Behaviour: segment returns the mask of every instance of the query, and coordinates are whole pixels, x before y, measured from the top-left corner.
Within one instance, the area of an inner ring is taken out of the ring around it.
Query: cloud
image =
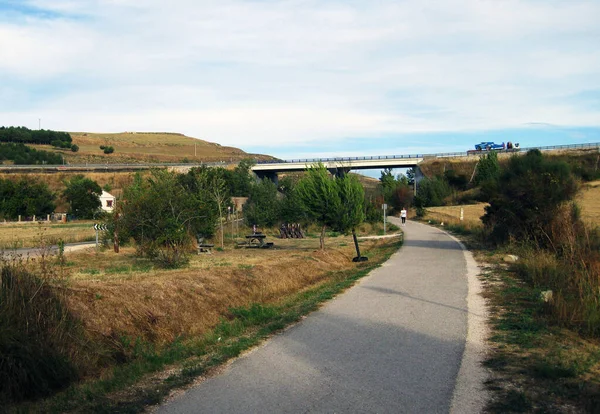
[[[0,19],[0,105],[0,123],[36,126],[39,117],[56,129],[102,131],[145,130],[173,130],[227,145],[269,148],[326,141],[339,142],[350,137],[362,137],[366,140],[418,132],[468,131],[509,128],[529,123],[550,123],[560,125],[600,125],[599,106],[573,98],[600,89],[600,50],[595,46],[600,35],[597,19],[600,9],[598,1],[452,0],[441,2],[419,1],[345,1],[287,0],[276,1],[206,0],[148,1],[120,0],[29,0],[8,6],[12,19]]]

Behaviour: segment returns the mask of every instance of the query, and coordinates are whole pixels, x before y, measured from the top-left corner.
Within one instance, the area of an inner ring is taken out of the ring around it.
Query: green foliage
[[[53,141],[65,142],[70,144],[72,141],[70,134],[66,132],[62,132],[47,130],[30,130],[24,127],[6,127],[2,126],[0,129],[0,142],[24,143],[33,144],[41,144],[52,145]]]
[[[400,173],[396,178],[393,176],[391,167],[382,171],[380,179],[383,197],[385,202],[392,211],[398,211],[407,206],[411,205],[413,201],[413,189],[409,178]]]
[[[418,184],[417,195],[415,198],[415,205],[419,208],[434,206],[440,206],[444,204],[444,199],[452,193],[452,190],[447,182],[443,178],[436,177],[432,178],[425,178]]]
[[[474,179],[473,178],[474,185],[481,185],[487,182],[496,182],[500,174],[500,167],[497,153],[494,151],[490,151],[485,155],[481,157],[477,165],[477,170]]]
[[[182,175],[164,170],[153,170],[149,177],[143,178],[139,174],[135,176],[132,184],[124,190],[122,202],[118,203],[121,215],[112,217],[112,228],[117,228],[122,239],[124,234],[134,239],[138,245],[139,253],[154,260],[163,267],[177,267],[187,263],[189,250],[196,235],[200,234],[205,237],[213,236],[218,219],[219,203],[215,195],[220,181],[218,169],[209,169],[204,167],[191,170],[188,174]]]
[[[106,154],[110,154],[114,152],[114,147],[110,146],[106,146],[102,145],[104,146],[100,146],[100,149],[102,149],[105,155]]]
[[[94,181],[79,173],[70,180],[65,182],[66,189],[64,190],[63,195],[70,206],[69,213],[81,219],[90,219],[95,217],[100,211],[101,203],[99,198],[102,193],[101,187]]]
[[[305,177],[301,179],[297,185],[298,196],[308,216],[319,224],[322,228],[320,239],[321,248],[324,248],[325,227],[330,227],[338,231],[348,232],[364,220],[364,190],[356,177],[347,174],[340,178],[332,178],[324,165],[320,164],[318,166],[309,168]]]
[[[342,232],[347,232],[353,229],[364,221],[364,190],[358,178],[354,175],[345,174],[343,177],[335,179],[340,200],[340,205],[336,221],[330,225],[335,230]]]
[[[340,209],[341,202],[336,184],[334,179],[323,165],[319,164],[317,167],[313,167],[308,169],[305,177],[298,182],[297,187],[298,195],[311,219],[323,226],[327,226],[335,223],[337,214]]]
[[[279,218],[283,223],[305,223],[307,220],[307,213],[305,210],[296,188],[297,184],[291,177],[287,176],[279,180],[278,189],[282,197],[279,201],[280,205]]]
[[[280,210],[280,202],[277,197],[277,187],[271,180],[265,179],[255,184],[251,187],[249,197],[243,208],[245,220],[246,224],[250,226],[255,225],[262,227],[269,227],[275,225],[279,218]]]
[[[71,151],[74,152],[78,152],[79,150],[79,146],[75,144],[72,144],[70,147]]]
[[[365,221],[371,223],[381,222],[383,219],[383,214],[381,206],[384,202],[383,196],[378,196],[378,197],[366,199],[366,197],[364,201]]]
[[[250,168],[256,163],[250,159],[245,159],[240,161],[231,173],[229,178],[227,181],[230,187],[230,192],[233,197],[245,197],[250,195],[251,188],[254,181]]]
[[[62,158],[60,155],[45,151],[39,151],[29,147],[21,143],[0,143],[0,161],[8,160],[17,165],[37,165],[44,164],[55,165],[62,164]]]
[[[52,146],[56,148],[67,149],[71,149],[72,147],[72,145],[70,141],[64,141],[60,140],[56,139],[58,140],[53,140],[51,143]]]
[[[17,219],[19,215],[23,217],[30,217],[34,215],[39,217],[44,216],[53,212],[55,208],[54,200],[55,196],[49,189],[46,183],[37,181],[29,178],[23,178],[15,182],[8,180],[0,179],[0,217],[8,219]]]
[[[541,246],[547,246],[552,243],[548,236],[552,232],[550,228],[558,211],[562,204],[572,199],[578,191],[578,186],[567,164],[544,156],[539,150],[531,150],[524,156],[513,156],[510,160],[508,165],[499,178],[496,192],[491,194],[490,205],[486,207],[486,212],[482,219],[485,225],[491,230],[492,238],[497,242],[502,243],[511,239],[520,240],[530,240]]]

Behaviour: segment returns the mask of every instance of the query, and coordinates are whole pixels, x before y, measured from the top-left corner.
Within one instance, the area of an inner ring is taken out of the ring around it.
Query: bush
[[[497,184],[492,189],[488,189],[490,196],[490,205],[485,208],[486,212],[482,219],[485,225],[490,229],[493,240],[498,243],[503,243],[512,239],[517,240],[530,240],[542,247],[549,247],[553,242],[550,237],[551,227],[562,205],[573,198],[578,190],[578,186],[566,163],[545,158],[539,150],[531,150],[524,156],[513,156],[510,160],[508,166],[501,174]]]
[[[79,148],[78,145],[74,144],[72,144],[70,148],[72,152],[78,152]]]

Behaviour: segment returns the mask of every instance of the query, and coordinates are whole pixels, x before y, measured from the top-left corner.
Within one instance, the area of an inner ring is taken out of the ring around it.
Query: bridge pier
[[[351,168],[347,167],[337,167],[333,168],[328,168],[329,173],[337,178],[342,178],[350,172]]]
[[[278,173],[275,171],[254,171],[254,173],[259,180],[270,179],[277,187],[278,183]]]

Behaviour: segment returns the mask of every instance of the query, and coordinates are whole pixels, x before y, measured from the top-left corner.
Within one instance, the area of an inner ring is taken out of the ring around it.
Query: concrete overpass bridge
[[[328,169],[331,174],[339,176],[354,170],[394,168],[408,168],[415,167],[424,160],[424,156],[420,155],[401,155],[399,156],[389,156],[349,157],[323,158],[315,159],[295,160],[272,162],[262,162],[257,164],[252,167],[252,171],[261,179],[268,178],[275,182],[277,181],[277,174],[287,172],[298,172],[306,170],[309,166],[314,166],[321,163]]]
[[[487,152],[468,151],[468,152],[437,153],[427,154],[402,155],[367,156],[363,157],[344,157],[301,159],[270,161],[259,162],[252,167],[252,171],[261,179],[268,178],[276,182],[278,173],[303,171],[310,167],[322,163],[332,174],[340,176],[352,170],[380,169],[389,168],[408,168],[417,167],[423,160],[446,158],[457,158],[473,156],[477,157]],[[587,143],[585,144],[576,144],[536,147],[520,148],[495,152],[502,153],[511,153],[526,152],[534,148],[543,151],[589,149],[600,149],[600,143]],[[417,181],[419,180],[420,170],[416,168]]]

